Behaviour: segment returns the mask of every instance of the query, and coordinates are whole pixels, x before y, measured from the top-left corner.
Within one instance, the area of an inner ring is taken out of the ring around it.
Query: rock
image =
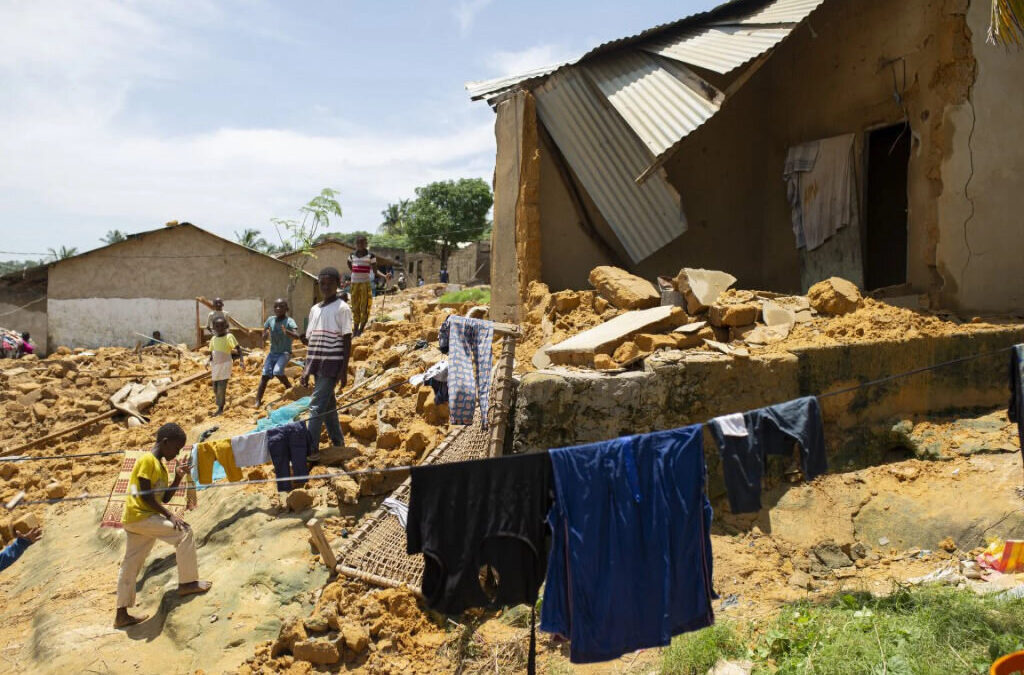
[[[852,542],[854,543],[843,544],[841,547],[843,552],[851,559],[855,561],[861,560],[867,557],[868,551],[864,544],[860,542]]]
[[[810,287],[808,298],[813,309],[820,313],[832,315],[840,315],[855,311],[862,305],[863,299],[859,290],[853,283],[838,277],[833,277],[817,283]]]
[[[715,303],[721,293],[725,291],[736,282],[736,278],[725,272],[701,269],[683,268],[674,279],[676,289],[683,294],[687,302],[687,312],[692,315],[702,312]]]
[[[671,334],[675,337],[677,349],[688,349],[701,346],[708,340],[715,340],[715,333],[711,328],[705,325],[696,332],[674,332]]]
[[[369,347],[365,345],[358,345],[353,346],[352,350],[351,361],[365,361],[369,354]]]
[[[616,308],[629,310],[655,307],[660,305],[660,294],[652,283],[642,278],[629,273],[620,268],[609,266],[600,266],[593,269],[589,276],[589,281],[599,294],[608,300]]]
[[[920,469],[914,466],[898,465],[889,467],[889,472],[900,481],[911,481],[918,477],[920,473]]]
[[[72,354],[72,350],[65,346],[59,346],[54,353],[56,355],[63,356],[67,356]]]
[[[38,402],[32,405],[33,412],[37,419],[44,420],[48,417],[49,413],[49,408],[44,403]]]
[[[763,328],[750,323],[749,325],[739,326],[734,326],[729,328],[729,340],[730,342],[746,340],[747,336],[759,328]]]
[[[620,364],[624,364],[633,360],[640,355],[641,352],[636,343],[630,341],[622,344],[616,349],[613,356],[614,360]]]
[[[375,422],[361,418],[356,418],[351,421],[350,427],[351,433],[362,440],[370,442],[374,441],[377,436],[377,426]]]
[[[358,500],[360,488],[359,484],[350,476],[345,475],[331,479],[329,485],[332,491],[337,495],[339,503],[344,504],[356,504]]]
[[[598,370],[611,370],[616,369],[619,367],[617,362],[612,357],[605,354],[596,354],[594,358],[594,368]]]
[[[368,647],[370,639],[368,632],[363,627],[349,623],[342,626],[340,631],[342,640],[344,641],[346,647],[357,654],[364,652]]]
[[[376,447],[379,449],[387,450],[395,448],[401,444],[402,438],[398,430],[394,429],[390,429],[379,434],[376,440]]]
[[[96,400],[88,400],[80,403],[81,407],[87,412],[94,413],[106,407],[106,403],[102,401]]]
[[[324,640],[302,640],[294,643],[291,651],[296,660],[305,661],[313,664],[324,665],[335,664],[340,660],[341,656],[337,646],[333,642],[329,642]]]
[[[291,653],[294,645],[299,642],[307,640],[307,635],[303,623],[299,618],[290,618],[285,620],[280,630],[278,638],[275,641],[271,649],[271,657],[275,658],[284,654]]]
[[[939,543],[939,547],[943,550],[951,553],[957,551],[957,545],[952,537],[947,536]]]
[[[755,302],[735,303],[725,304],[715,303],[710,307],[709,320],[713,325],[721,327],[730,327],[747,326],[755,323],[761,307]]]
[[[0,463],[0,479],[8,480],[18,473],[18,468],[13,462]]]
[[[605,299],[597,295],[595,295],[592,305],[595,312],[600,315],[610,308],[610,303]]]
[[[34,514],[30,513],[24,515],[12,522],[11,526],[15,534],[22,535],[33,529],[40,527],[40,523],[37,517]]]
[[[790,576],[788,584],[795,587],[806,590],[812,590],[814,586],[812,577],[804,571],[796,571]]]
[[[428,400],[433,394],[433,389],[428,386],[421,386],[417,391],[416,411],[418,415],[423,413]]]
[[[303,488],[299,488],[291,491],[286,499],[287,507],[293,512],[298,513],[306,510],[312,507],[313,501],[312,495]]]
[[[21,382],[13,384],[13,388],[23,394],[29,394],[42,389],[42,384],[35,382]]]
[[[87,467],[83,466],[80,464],[74,464],[71,469],[71,483],[77,483],[88,475]]]
[[[47,485],[45,489],[48,499],[61,499],[67,495],[67,489],[65,485],[59,482],[54,482]]]
[[[572,291],[562,291],[554,294],[555,311],[560,314],[565,314],[570,312],[580,306],[581,300],[579,293]]]
[[[844,553],[841,547],[833,541],[829,540],[820,543],[813,548],[812,551],[819,561],[827,567],[833,570],[847,567],[852,565],[852,561],[848,555]]]
[[[713,667],[708,671],[707,675],[750,675],[753,669],[753,663],[747,660],[737,661],[719,659]]]
[[[447,424],[450,417],[450,412],[447,404],[437,404],[432,401],[426,404],[423,413],[423,418],[428,424],[436,426],[440,425]]]
[[[676,340],[673,336],[669,335],[639,334],[634,337],[633,340],[638,348],[645,352],[652,352],[659,349],[676,348]]]
[[[406,438],[405,445],[405,449],[413,454],[418,460],[431,445],[434,439],[436,433],[434,429],[426,424],[417,421],[412,424]]]

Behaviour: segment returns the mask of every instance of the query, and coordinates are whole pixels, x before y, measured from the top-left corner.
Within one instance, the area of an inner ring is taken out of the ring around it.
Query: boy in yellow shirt
[[[228,321],[222,317],[218,317],[213,320],[213,329],[215,334],[210,341],[210,357],[211,377],[217,408],[212,416],[219,416],[223,412],[226,396],[227,386],[232,370],[233,360],[241,357],[240,347],[235,337],[228,330]]]
[[[163,504],[169,502],[182,479],[191,469],[187,462],[177,463],[174,482],[168,485],[168,473],[161,460],[170,460],[178,455],[187,440],[184,430],[178,424],[168,423],[158,428],[155,445],[136,462],[131,475],[122,520],[126,536],[126,551],[120,570],[117,587],[117,604],[114,628],[122,628],[142,622],[148,617],[131,616],[127,609],[134,604],[136,579],[149,553],[158,539],[175,547],[179,581],[178,596],[206,593],[212,586],[211,582],[198,580],[196,549],[191,528],[182,518],[170,513]]]

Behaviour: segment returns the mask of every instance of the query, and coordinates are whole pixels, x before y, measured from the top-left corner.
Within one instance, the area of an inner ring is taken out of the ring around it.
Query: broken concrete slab
[[[589,276],[589,281],[599,294],[608,300],[617,308],[630,310],[657,307],[661,301],[661,295],[652,283],[644,279],[619,268],[611,266],[600,266],[593,269]]]
[[[704,341],[707,345],[720,352],[727,355],[742,358],[749,358],[750,354],[747,349],[739,347],[733,347],[720,341],[705,339]]]
[[[726,290],[736,282],[736,278],[728,273],[714,270],[683,268],[675,278],[676,288],[687,298],[687,309],[689,313],[694,314],[704,310],[711,306],[718,298],[720,294]]]
[[[681,325],[672,332],[688,334],[695,334],[707,325],[707,321],[698,321]]]
[[[762,319],[765,325],[770,327],[773,326],[793,325],[796,321],[796,312],[783,306],[772,300],[765,300],[762,305]]]
[[[593,366],[594,355],[599,353],[612,355],[617,347],[639,333],[655,333],[676,327],[686,321],[686,314],[680,308],[671,306],[659,306],[647,309],[630,311],[548,348],[546,352],[552,363],[558,365],[574,365]]]
[[[760,325],[743,335],[743,339],[747,344],[761,346],[775,343],[786,339],[791,331],[791,325],[760,326]]]

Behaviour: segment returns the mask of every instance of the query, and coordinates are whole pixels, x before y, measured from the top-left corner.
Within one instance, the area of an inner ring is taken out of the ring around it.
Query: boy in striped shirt
[[[348,361],[351,348],[353,321],[351,308],[338,296],[341,276],[336,268],[328,267],[321,270],[318,276],[319,288],[324,299],[310,308],[307,330],[301,341],[308,345],[306,362],[300,382],[303,386],[308,386],[310,375],[316,379],[310,407],[311,417],[306,425],[314,446],[314,456],[318,452],[321,429],[325,423],[331,444],[339,447],[344,442],[336,407],[335,388],[342,389],[347,382]]]
[[[352,309],[355,325],[355,336],[361,335],[368,321],[372,294],[372,287],[378,276],[383,279],[388,278],[377,269],[377,259],[368,249],[368,242],[365,236],[356,237],[356,250],[348,256],[347,264],[351,273],[350,291],[352,302]]]

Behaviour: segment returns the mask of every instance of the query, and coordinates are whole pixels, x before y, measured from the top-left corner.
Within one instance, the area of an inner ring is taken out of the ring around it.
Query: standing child
[[[270,339],[270,350],[266,358],[256,396],[256,402],[257,406],[261,405],[266,386],[272,377],[277,377],[287,390],[291,385],[285,373],[285,369],[291,358],[293,338],[299,338],[296,321],[286,315],[289,308],[287,301],[281,297],[274,301],[274,316],[267,319],[264,325],[263,339]]]
[[[350,292],[351,296],[351,309],[354,321],[354,336],[361,335],[369,319],[372,296],[376,278],[387,279],[377,268],[377,260],[374,254],[368,250],[368,245],[366,236],[360,236],[355,240],[356,250],[348,256],[347,264],[351,272]]]
[[[241,358],[241,349],[236,339],[228,330],[228,321],[222,317],[218,317],[213,320],[212,327],[214,331],[214,336],[210,341],[210,357],[211,377],[217,408],[213,416],[221,415],[224,408],[228,381],[232,373],[233,359]]]

